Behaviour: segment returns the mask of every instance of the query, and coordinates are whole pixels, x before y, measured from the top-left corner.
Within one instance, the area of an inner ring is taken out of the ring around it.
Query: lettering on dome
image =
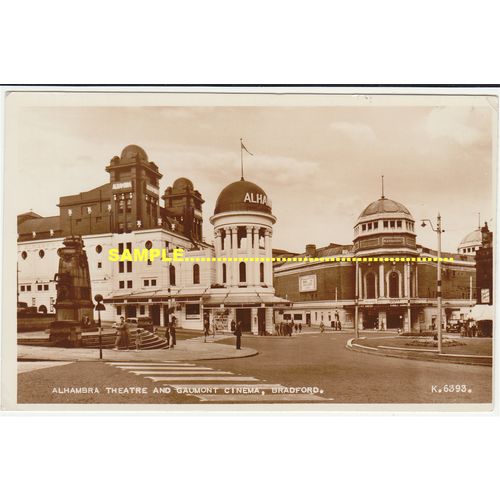
[[[270,205],[267,200],[267,196],[262,194],[251,193],[247,192],[244,198],[244,202],[261,204],[270,206]]]

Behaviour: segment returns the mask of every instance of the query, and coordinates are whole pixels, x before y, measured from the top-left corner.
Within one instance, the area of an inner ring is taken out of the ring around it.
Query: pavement
[[[243,347],[237,351],[234,345],[221,344],[217,342],[203,342],[203,338],[198,339],[178,340],[174,349],[145,350],[137,352],[132,349],[128,351],[122,350],[103,349],[103,361],[136,361],[141,362],[184,361],[213,360],[235,358],[241,358],[258,355],[258,350],[247,347]],[[38,346],[18,345],[18,361],[99,361],[99,350],[88,348],[66,348]],[[223,336],[216,339],[221,340]]]

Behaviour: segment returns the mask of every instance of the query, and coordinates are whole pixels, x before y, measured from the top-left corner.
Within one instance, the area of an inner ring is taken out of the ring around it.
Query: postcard
[[[493,275],[497,157],[498,98],[484,93],[443,94],[431,88],[416,94],[377,88],[377,93],[332,89],[232,89],[15,89],[5,93],[5,179],[2,365],[2,407],[9,410],[274,411],[372,411],[377,410],[492,411],[494,309]]]

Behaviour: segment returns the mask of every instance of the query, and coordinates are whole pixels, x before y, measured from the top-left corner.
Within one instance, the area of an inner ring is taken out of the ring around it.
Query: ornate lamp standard
[[[437,226],[435,229],[431,220],[427,219],[423,219],[421,226],[426,228],[426,222],[428,222],[432,230],[437,233],[438,243],[437,271],[437,290],[438,322],[438,353],[441,354],[442,352],[442,328],[441,324],[442,320],[442,305],[441,282],[441,235],[444,231],[442,227],[440,214],[438,212],[437,219]]]

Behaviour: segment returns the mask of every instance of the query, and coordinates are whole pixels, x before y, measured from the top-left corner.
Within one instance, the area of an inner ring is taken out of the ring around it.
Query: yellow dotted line
[[[181,262],[269,262],[439,262],[450,262],[454,261],[454,257],[442,257],[438,259],[437,257],[186,257],[184,258],[164,259]]]

